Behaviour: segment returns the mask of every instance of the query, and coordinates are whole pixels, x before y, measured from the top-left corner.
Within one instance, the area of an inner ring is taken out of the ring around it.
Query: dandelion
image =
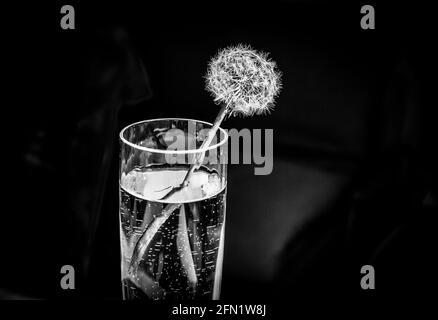
[[[206,77],[206,88],[212,95],[215,102],[225,104],[229,108],[228,112],[234,115],[241,114],[245,116],[250,116],[254,114],[263,114],[270,111],[274,105],[274,99],[278,95],[281,88],[281,74],[276,68],[276,63],[268,58],[267,54],[253,50],[250,46],[244,45],[239,45],[234,47],[229,47],[222,50],[214,57],[210,61]]]
[[[267,54],[258,52],[246,45],[240,45],[233,47],[229,47],[222,50],[214,57],[210,61],[206,77],[206,89],[211,92],[214,98],[215,102],[223,104],[213,124],[201,146],[199,154],[195,157],[195,161],[190,167],[181,184],[174,186],[168,187],[169,191],[162,199],[166,199],[176,192],[187,186],[190,177],[201,165],[205,156],[204,148],[208,147],[214,138],[219,127],[227,115],[237,115],[250,116],[256,114],[263,114],[270,111],[274,105],[274,99],[279,93],[281,86],[281,74],[276,68],[275,62],[269,59]]]

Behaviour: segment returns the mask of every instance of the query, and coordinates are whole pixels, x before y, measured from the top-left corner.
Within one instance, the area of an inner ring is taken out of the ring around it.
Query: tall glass
[[[120,134],[121,145],[120,166],[120,230],[122,287],[124,299],[165,299],[178,300],[197,299],[201,300],[218,299],[220,294],[224,240],[227,174],[227,134],[221,127],[210,145],[201,147],[212,124],[200,121],[187,119],[168,118],[137,122],[123,129]],[[203,159],[202,164],[188,177],[187,184],[181,187],[183,181],[193,163],[199,163],[199,159]]]

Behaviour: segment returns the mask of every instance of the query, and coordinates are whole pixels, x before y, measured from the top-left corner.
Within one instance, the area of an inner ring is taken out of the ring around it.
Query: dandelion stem
[[[187,172],[182,182],[179,186],[173,188],[164,196],[159,200],[164,200],[166,199],[176,192],[187,186],[189,179],[193,172],[201,166],[203,161],[205,157],[205,151],[203,149],[208,147],[212,141],[215,136],[218,129],[221,123],[222,123],[229,111],[229,105],[223,104],[213,124],[213,127],[209,130],[206,138],[202,144],[200,148],[201,152],[196,154],[195,161],[191,164],[190,168]]]

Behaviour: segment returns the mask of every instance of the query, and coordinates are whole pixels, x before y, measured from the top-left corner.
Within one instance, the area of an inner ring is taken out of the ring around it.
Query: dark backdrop
[[[378,293],[384,296],[422,292],[434,281],[432,257],[436,239],[433,227],[436,220],[436,135],[430,69],[435,65],[430,11],[421,6],[370,2],[291,1],[174,3],[153,1],[108,3],[72,2],[76,12],[76,30],[63,30],[59,27],[61,2],[52,5],[34,4],[26,7],[11,25],[8,65],[8,102],[4,104],[4,175],[6,183],[1,231],[0,297],[121,298],[118,233],[118,149],[117,134],[121,128],[134,121],[167,116],[213,120],[218,110],[203,86],[208,59],[220,48],[244,42],[269,53],[283,73],[284,88],[271,115],[230,119],[223,124],[227,128],[274,128],[274,170],[270,176],[255,176],[250,165],[230,165],[229,172],[226,237],[222,298],[255,299],[287,298],[297,295],[336,295],[347,297],[365,294],[360,288],[360,266],[371,263],[376,269]],[[59,286],[61,265],[72,264],[76,267],[77,290],[64,292]],[[376,30],[361,30],[360,25],[360,6],[373,3],[376,10]]]

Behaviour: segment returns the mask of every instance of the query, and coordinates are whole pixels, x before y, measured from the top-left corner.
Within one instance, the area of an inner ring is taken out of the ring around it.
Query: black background
[[[345,298],[369,296],[424,295],[436,279],[432,257],[436,249],[436,136],[432,77],[436,58],[432,50],[435,37],[432,11],[420,4],[311,1],[248,2],[214,1],[198,3],[144,1],[102,2],[70,1],[76,12],[76,30],[62,30],[59,24],[63,2],[19,4],[3,9],[7,23],[5,100],[3,106],[3,169],[4,185],[0,243],[0,298],[91,298],[120,299],[117,178],[118,152],[117,131],[133,121],[167,116],[213,120],[218,110],[205,90],[203,77],[209,59],[218,49],[232,44],[245,43],[269,53],[283,73],[283,89],[274,111],[268,116],[228,119],[223,126],[227,128],[274,128],[274,172],[268,176],[254,176],[252,165],[230,165],[228,177],[227,223],[222,298],[241,301],[267,301],[301,296],[320,297],[337,296]],[[76,267],[77,290],[65,291],[59,287],[61,265],[72,264]],[[376,290],[371,292],[360,289],[360,266],[371,263],[376,269]],[[360,7],[372,3],[376,11],[376,30],[361,30]]]

